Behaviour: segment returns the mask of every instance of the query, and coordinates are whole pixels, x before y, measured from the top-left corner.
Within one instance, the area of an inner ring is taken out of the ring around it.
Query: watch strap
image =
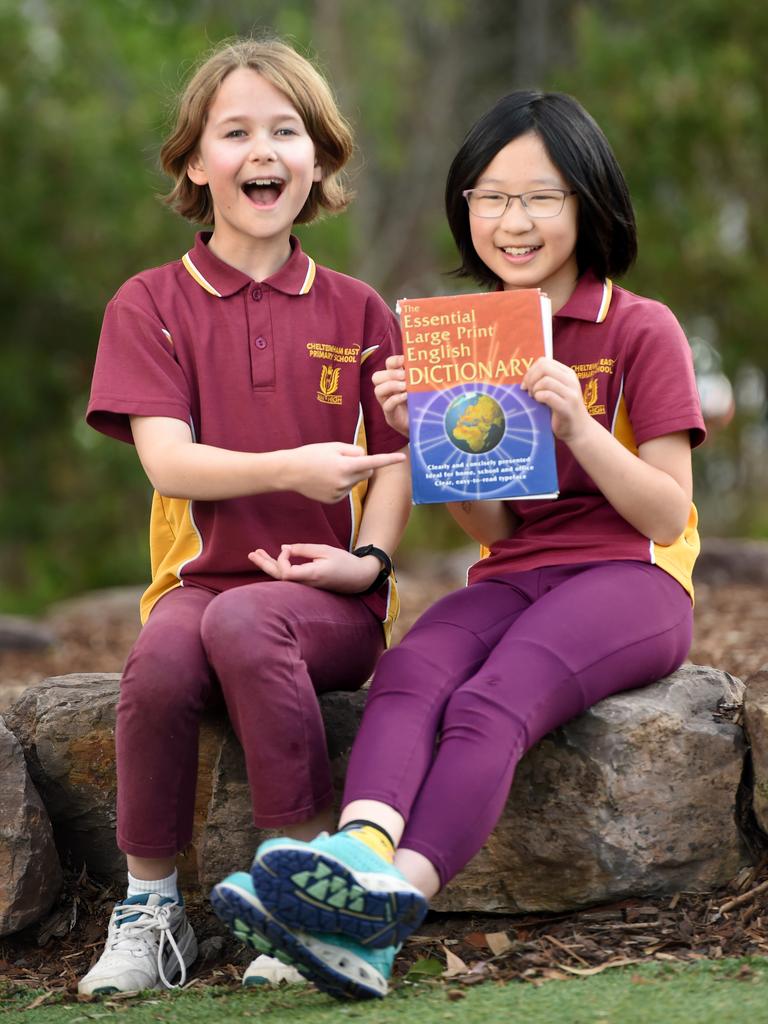
[[[391,575],[393,568],[393,564],[389,555],[383,550],[370,544],[356,548],[351,553],[360,558],[372,555],[376,557],[381,563],[382,567],[379,573],[372,583],[366,590],[359,592],[360,596],[369,595],[381,588]]]

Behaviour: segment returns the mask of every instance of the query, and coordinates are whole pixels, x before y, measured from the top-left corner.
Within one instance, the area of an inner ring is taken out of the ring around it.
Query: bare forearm
[[[501,539],[510,536],[515,529],[517,518],[511,506],[507,501],[485,501],[446,503],[446,507],[453,518],[467,535],[487,547]]]
[[[266,453],[252,453],[232,451],[199,444],[179,444],[169,443],[165,449],[157,452],[145,460],[145,469],[155,490],[167,497],[180,497],[196,500],[215,501],[281,490],[291,489],[290,451],[278,451]]]
[[[598,423],[590,419],[589,428],[580,432],[578,438],[568,442],[574,456],[617,512],[643,535],[662,545],[671,544],[683,532],[690,510],[691,492],[688,480],[683,485],[669,473],[632,453]]]
[[[406,461],[401,463],[378,469],[371,478],[365,500],[364,509],[357,541],[358,546],[372,544],[392,555],[398,547],[409,518],[411,506],[410,464]]]
[[[264,453],[251,453],[194,443],[190,427],[182,421],[170,418],[132,416],[131,421],[134,442],[145,472],[155,489],[165,496],[214,501],[277,491],[295,491],[308,498],[332,504],[343,499],[358,482],[369,479],[380,468],[406,464],[406,455],[401,452],[367,455],[362,447],[342,442],[323,442]]]

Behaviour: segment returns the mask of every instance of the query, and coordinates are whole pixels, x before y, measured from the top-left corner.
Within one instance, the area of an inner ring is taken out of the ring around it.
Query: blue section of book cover
[[[413,486],[413,500],[415,504],[490,499],[554,497],[558,490],[554,442],[548,408],[536,402],[518,385],[473,384],[432,392],[415,392],[408,395]]]

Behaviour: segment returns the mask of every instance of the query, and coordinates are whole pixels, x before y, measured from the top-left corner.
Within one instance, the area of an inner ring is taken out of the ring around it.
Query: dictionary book
[[[552,354],[552,320],[550,300],[536,288],[418,299],[401,299],[398,304],[403,340],[410,433],[413,500],[415,504],[492,499],[556,498],[558,486],[550,410],[530,397],[520,386],[527,370],[538,357]]]

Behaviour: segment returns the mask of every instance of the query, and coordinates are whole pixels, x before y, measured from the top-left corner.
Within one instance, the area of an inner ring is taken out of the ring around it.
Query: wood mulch
[[[594,974],[613,967],[657,961],[676,963],[754,955],[768,956],[768,859],[759,836],[750,834],[756,866],[745,870],[724,889],[704,894],[682,892],[658,898],[642,898],[556,915],[528,914],[523,916],[431,915],[417,934],[407,942],[396,963],[396,976],[454,978],[449,997],[460,999],[463,987],[490,979],[540,982]],[[69,875],[57,905],[45,921],[15,936],[0,940],[0,997],[18,986],[45,990],[53,1000],[77,1001],[76,983],[101,951],[111,906],[121,893],[88,877]],[[138,629],[131,601],[95,601],[60,612],[55,624],[61,641],[52,651],[0,652],[0,710],[25,687],[53,674],[81,671],[118,671]],[[690,660],[719,667],[744,680],[768,663],[768,605],[764,586],[733,583],[697,584],[696,631]],[[191,973],[191,983],[236,986],[250,955],[227,936],[202,896],[190,896],[188,905],[202,951]],[[423,608],[457,584],[454,572],[428,578],[421,570],[402,579],[406,601],[398,631],[403,632]]]
[[[744,869],[729,887],[708,894],[678,893],[659,898],[629,900],[568,913],[515,916],[431,915],[416,935],[409,938],[396,963],[395,980],[408,976],[408,980],[453,979],[458,990],[487,980],[528,982],[537,985],[546,981],[594,975],[611,968],[657,962],[680,964],[735,957],[768,956],[768,863],[764,861],[756,867]],[[57,908],[45,921],[17,936],[0,941],[0,997],[23,988],[42,989],[58,1002],[91,1001],[77,995],[77,982],[101,951],[112,902],[121,894],[88,878],[70,876]],[[250,954],[228,937],[202,898],[193,896],[187,903],[202,951],[187,984],[237,987]]]

